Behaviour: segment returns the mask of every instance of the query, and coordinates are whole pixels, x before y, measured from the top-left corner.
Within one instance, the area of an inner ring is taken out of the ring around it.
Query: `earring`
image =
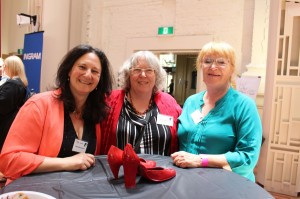
[[[70,81],[70,78],[68,77],[67,81]]]

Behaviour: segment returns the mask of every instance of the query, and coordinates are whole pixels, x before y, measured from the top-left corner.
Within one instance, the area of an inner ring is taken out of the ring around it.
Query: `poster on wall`
[[[241,92],[253,99],[255,102],[259,87],[259,86],[261,79],[261,77],[259,76],[240,76],[242,77],[237,77],[236,82],[236,89]]]
[[[28,87],[30,90],[34,89],[34,93],[35,91],[37,93],[40,92],[40,86],[41,66],[42,60],[43,40],[43,35],[44,31],[39,31],[41,32],[37,32],[25,34],[24,43],[23,56],[23,60],[25,67],[26,74],[28,81]]]

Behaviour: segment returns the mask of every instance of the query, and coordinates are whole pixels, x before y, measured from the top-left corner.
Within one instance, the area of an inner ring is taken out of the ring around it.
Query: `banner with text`
[[[41,66],[42,61],[43,41],[43,35],[44,31],[40,31],[42,32],[37,32],[26,34],[25,33],[24,43],[23,56],[23,60],[25,67],[26,74],[28,81],[28,87],[31,91],[33,88],[36,93],[40,92],[40,86]]]

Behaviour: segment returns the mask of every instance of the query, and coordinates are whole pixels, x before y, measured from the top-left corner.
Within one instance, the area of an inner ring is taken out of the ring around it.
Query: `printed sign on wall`
[[[40,31],[42,32],[37,32],[26,34],[25,35],[24,41],[23,60],[25,67],[26,74],[28,81],[28,87],[31,91],[32,88],[36,93],[40,92],[40,86],[41,66],[42,61],[43,41],[43,35],[44,31]]]

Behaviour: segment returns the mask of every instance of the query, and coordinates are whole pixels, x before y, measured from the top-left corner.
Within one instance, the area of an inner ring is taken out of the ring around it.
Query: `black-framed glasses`
[[[214,62],[216,66],[216,67],[225,68],[229,65],[229,60],[225,58],[215,58],[217,59],[209,58],[204,58],[202,62],[203,63],[203,67],[211,67]]]
[[[150,76],[154,74],[155,70],[151,68],[144,68],[146,69],[138,68],[132,68],[130,69],[133,75],[139,75],[143,73],[143,71],[145,75],[146,74],[148,76]]]

